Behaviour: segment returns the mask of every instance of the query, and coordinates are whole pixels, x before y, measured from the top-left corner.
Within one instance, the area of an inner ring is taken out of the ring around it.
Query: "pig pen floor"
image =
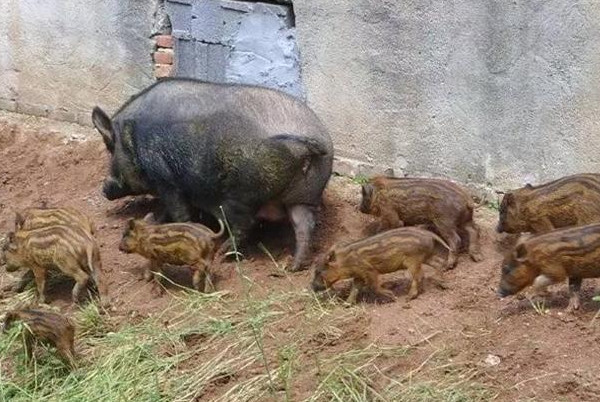
[[[593,319],[600,305],[592,300],[597,283],[594,279],[584,281],[581,311],[575,314],[563,313],[568,301],[566,284],[551,288],[553,295],[542,308],[536,308],[525,298],[498,299],[493,292],[499,277],[499,265],[502,257],[498,245],[499,237],[493,230],[498,212],[482,206],[476,213],[476,221],[481,229],[484,261],[476,264],[463,254],[456,269],[444,273],[447,289],[438,289],[426,280],[424,291],[416,300],[406,303],[407,282],[402,272],[390,275],[383,280],[399,297],[395,303],[381,304],[366,295],[360,305],[361,316],[345,328],[349,336],[324,347],[341,354],[358,342],[379,345],[411,345],[411,353],[386,363],[385,375],[399,378],[418,377],[424,382],[453,374],[456,367],[462,368],[455,384],[474,380],[489,391],[488,398],[501,401],[526,400],[561,400],[572,401],[595,400],[600,393],[600,320]],[[97,235],[112,306],[108,314],[121,323],[149,316],[164,308],[172,297],[182,290],[172,287],[162,296],[153,293],[150,285],[140,279],[143,259],[122,254],[117,247],[126,220],[132,217],[141,217],[155,206],[151,199],[108,201],[102,197],[100,190],[108,160],[104,144],[91,128],[7,113],[0,114],[0,234],[13,228],[14,211],[46,202],[51,206],[73,206],[90,215],[98,227]],[[319,256],[335,242],[363,237],[372,219],[358,212],[356,207],[360,191],[358,184],[347,178],[333,177],[327,187],[316,235],[315,256]],[[277,290],[303,291],[308,287],[311,275],[309,271],[292,274],[281,273],[269,255],[257,248],[240,264],[243,271],[266,295]],[[284,226],[266,227],[267,234],[260,239],[277,263],[284,264],[294,247],[289,229]],[[217,289],[229,291],[233,298],[241,292],[243,286],[232,262],[227,261],[213,268],[218,274]],[[50,304],[69,314],[75,308],[69,305],[69,287],[57,286],[49,291]],[[310,394],[310,381],[294,383],[294,401]],[[2,269],[0,283],[2,289],[17,278]],[[189,286],[190,277],[178,270],[172,280]],[[214,384],[213,394],[219,394],[216,388],[233,386],[234,381]],[[13,296],[6,290],[0,297],[0,307]],[[271,333],[274,338],[290,331],[289,326],[284,326],[281,333]],[[339,302],[340,315],[350,309]],[[347,293],[347,286],[342,285],[340,292]],[[212,400],[207,396],[196,400]]]

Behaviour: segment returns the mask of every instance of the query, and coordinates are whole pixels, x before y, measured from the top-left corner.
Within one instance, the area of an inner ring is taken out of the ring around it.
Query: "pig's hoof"
[[[418,294],[419,293],[414,293],[416,294],[408,294],[407,297],[407,301],[411,301],[417,298]]]
[[[475,252],[470,254],[471,259],[475,262],[480,262],[484,259],[482,254],[478,252]]]
[[[309,269],[307,264],[297,263],[293,263],[291,264],[287,264],[285,265],[285,269],[289,272],[297,272]]]
[[[580,306],[578,302],[570,302],[567,307],[565,311],[570,314],[572,313],[576,313],[579,310]]]

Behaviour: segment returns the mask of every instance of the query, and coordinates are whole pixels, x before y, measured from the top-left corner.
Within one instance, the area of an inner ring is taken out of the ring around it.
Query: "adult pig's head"
[[[528,184],[525,187],[505,193],[499,208],[499,221],[497,227],[497,231],[500,233],[504,232],[509,233],[519,233],[529,231],[529,226],[523,212],[527,196],[532,190],[532,186]]]
[[[111,156],[110,171],[103,184],[103,193],[107,199],[112,200],[120,198],[128,195],[136,195],[148,193],[148,188],[142,176],[134,144],[134,123],[130,120],[124,120],[120,125],[114,122],[98,107],[94,107],[92,114],[92,120],[95,127],[100,133],[107,148]]]

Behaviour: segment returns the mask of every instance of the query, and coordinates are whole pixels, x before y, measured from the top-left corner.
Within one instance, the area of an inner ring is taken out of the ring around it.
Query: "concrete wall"
[[[166,0],[164,4],[172,26],[172,35],[175,40],[175,70],[173,75],[178,76],[199,78],[213,82],[227,82],[252,84],[279,89],[301,98],[305,95],[300,75],[300,63],[296,41],[292,7],[287,4],[270,4],[258,2],[230,0]]]
[[[1,0],[0,8],[0,109],[4,109],[68,120],[90,125],[91,108],[98,104],[112,112],[131,95],[153,82],[151,54],[154,42],[149,38],[152,28],[155,0],[81,0],[75,1],[53,0]]]
[[[383,168],[392,167],[396,174],[445,176],[467,182],[501,188],[542,181],[575,172],[600,170],[600,2],[569,0],[487,1],[483,0],[426,1],[422,0],[390,1],[370,0],[294,0],[303,75],[308,101],[331,131],[339,155]]]

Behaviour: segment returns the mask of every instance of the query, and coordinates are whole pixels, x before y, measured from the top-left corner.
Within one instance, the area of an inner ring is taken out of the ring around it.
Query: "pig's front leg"
[[[160,201],[163,206],[163,211],[162,216],[159,217],[158,222],[183,222],[190,221],[192,217],[189,205],[181,193],[177,190],[173,188],[160,188],[159,195]]]
[[[580,302],[579,293],[581,288],[582,282],[582,278],[570,277],[568,279],[570,297],[569,302],[567,309],[567,312],[572,312],[580,308]]]

